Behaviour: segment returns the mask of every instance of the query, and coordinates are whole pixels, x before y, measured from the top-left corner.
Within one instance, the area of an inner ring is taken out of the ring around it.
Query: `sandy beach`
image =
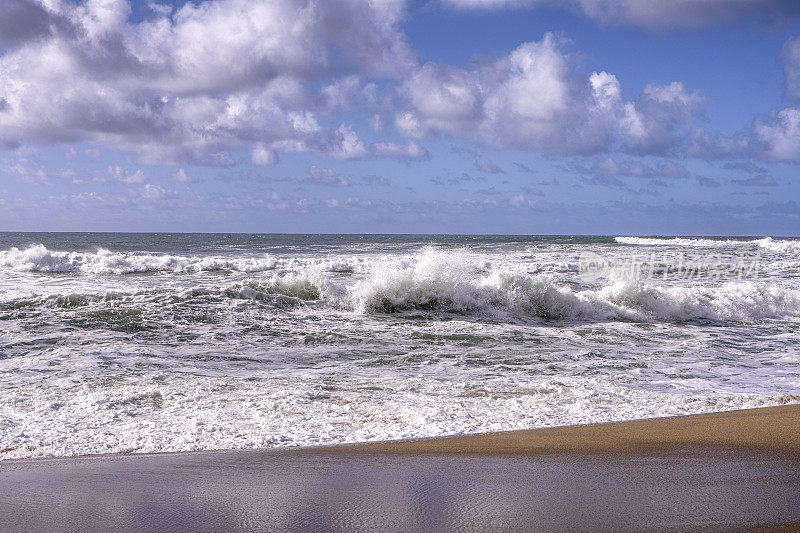
[[[330,448],[350,452],[393,453],[525,454],[580,453],[640,453],[644,452],[665,453],[672,449],[690,446],[713,447],[734,447],[800,456],[800,405],[787,405],[766,408],[740,410],[717,413],[613,423],[502,432],[479,435],[380,443]]]
[[[687,417],[389,443],[287,450],[239,450],[139,455],[114,455],[38,460],[0,462],[0,529],[7,531],[552,531],[792,531],[800,527],[800,406],[793,405]]]

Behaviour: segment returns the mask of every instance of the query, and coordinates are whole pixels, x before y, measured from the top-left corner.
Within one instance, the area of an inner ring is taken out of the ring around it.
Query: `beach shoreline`
[[[305,449],[319,451],[368,453],[521,454],[654,452],[689,446],[736,447],[792,455],[800,455],[800,403],[776,406],[637,420],[495,432],[482,434],[450,436],[316,447]]]
[[[460,454],[493,455],[582,454],[636,453],[655,454],[690,447],[741,448],[789,456],[800,455],[800,403],[652,418],[491,432],[433,436],[429,437],[306,446],[205,449],[146,452],[118,452],[64,456],[12,458],[0,460],[0,465],[11,463],[113,457],[165,456],[201,453],[219,454],[240,452],[290,454],[364,453],[387,454]]]
[[[322,447],[222,450],[145,454],[117,454],[47,459],[20,459],[0,462],[0,528],[4,531],[129,531],[152,530],[189,531],[311,530],[366,531],[555,531],[578,530],[605,531],[749,531],[794,531],[800,522],[800,404],[648,420],[415,440]]]

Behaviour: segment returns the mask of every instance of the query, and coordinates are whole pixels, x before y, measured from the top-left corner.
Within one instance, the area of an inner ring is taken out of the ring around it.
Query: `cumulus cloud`
[[[755,120],[753,127],[753,134],[759,153],[764,159],[774,161],[792,161],[800,164],[800,109],[794,108],[787,108],[775,113],[760,117]]]
[[[396,116],[397,129],[412,137],[423,138],[442,134],[475,139],[499,148],[511,148],[558,153],[594,152],[604,149],[610,140],[607,113],[598,113],[589,86],[574,73],[568,55],[561,52],[563,41],[549,33],[540,41],[523,44],[507,56],[471,71],[432,63],[426,64],[404,83],[400,90],[408,108]]]
[[[708,160],[732,159],[740,161],[727,164],[726,169],[756,172],[759,167],[749,160],[758,160],[768,162],[787,162],[800,163],[800,108],[788,107],[777,111],[757,116],[744,132],[731,136],[710,133],[700,128],[692,128],[685,139],[683,152],[687,155]]]
[[[728,136],[717,134],[712,134],[700,127],[691,127],[687,134],[684,145],[684,152],[690,156],[708,160],[731,159],[751,156],[751,133]]]
[[[160,200],[173,197],[174,193],[160,186],[146,183],[134,191],[142,198],[148,200]]]
[[[51,1],[41,4],[33,0],[1,0],[11,16],[0,17],[0,48],[0,143],[10,146],[23,142],[93,142],[138,153],[143,162],[229,165],[232,148],[264,146],[254,158],[264,161],[269,150],[284,149],[313,152],[338,158],[362,157],[363,151],[347,127],[326,127],[323,118],[334,107],[342,105],[350,91],[360,92],[367,101],[377,90],[361,78],[399,78],[414,65],[413,55],[399,27],[405,9],[403,0],[320,2],[309,0],[216,0],[200,3],[187,3],[175,11],[155,8],[153,17],[137,24],[129,21],[131,8],[128,0],[86,0],[79,4]]]
[[[681,128],[689,124],[692,117],[703,111],[704,99],[698,92],[688,92],[681,82],[672,82],[668,85],[647,85],[640,96],[636,101],[622,104],[618,121],[620,128],[624,135],[627,147],[632,151],[642,154],[664,154],[677,145],[685,135]]]
[[[606,72],[594,73],[587,78],[576,71],[571,55],[563,51],[566,43],[549,32],[541,41],[524,43],[508,55],[470,70],[432,63],[423,64],[399,89],[406,107],[396,115],[395,124],[398,130],[413,138],[426,138],[442,134],[479,141],[494,147],[528,150],[557,154],[593,154],[612,149],[616,140],[622,149],[641,154],[664,154],[680,143],[693,118],[701,114],[705,100],[698,92],[690,92],[679,82],[662,85],[647,85],[636,102],[624,102],[620,84],[615,76]]]
[[[800,163],[800,109],[796,107],[788,107],[778,111],[756,117],[752,124],[750,134],[750,149],[755,157],[768,161],[787,161]],[[800,101],[800,36],[786,41],[781,50],[780,57],[784,74],[784,96],[789,100]]]
[[[275,165],[278,161],[278,157],[275,151],[266,148],[263,144],[259,143],[255,145],[252,151],[251,158],[252,163],[256,165],[267,166]]]
[[[172,174],[173,180],[180,183],[191,183],[193,180],[185,171],[182,167]]]
[[[556,5],[578,11],[598,23],[609,26],[632,25],[655,31],[661,31],[682,28],[701,28],[743,22],[766,24],[784,23],[788,18],[794,18],[800,15],[800,4],[793,0],[441,0],[446,5],[461,9],[533,8],[545,5]]]

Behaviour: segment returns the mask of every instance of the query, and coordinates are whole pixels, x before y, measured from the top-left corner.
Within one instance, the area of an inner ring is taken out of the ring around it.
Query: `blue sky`
[[[110,0],[0,0],[5,16],[0,19],[0,231],[160,231],[679,234],[800,235],[800,3],[783,0],[452,0],[408,1],[210,0],[193,4]]]

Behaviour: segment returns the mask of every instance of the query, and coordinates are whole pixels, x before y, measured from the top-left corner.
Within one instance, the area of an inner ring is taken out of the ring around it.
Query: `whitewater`
[[[4,234],[0,243],[0,459],[254,447],[301,446],[506,430],[714,411],[800,402],[800,240],[784,238],[553,237],[348,235]],[[586,275],[587,257],[606,269]]]

